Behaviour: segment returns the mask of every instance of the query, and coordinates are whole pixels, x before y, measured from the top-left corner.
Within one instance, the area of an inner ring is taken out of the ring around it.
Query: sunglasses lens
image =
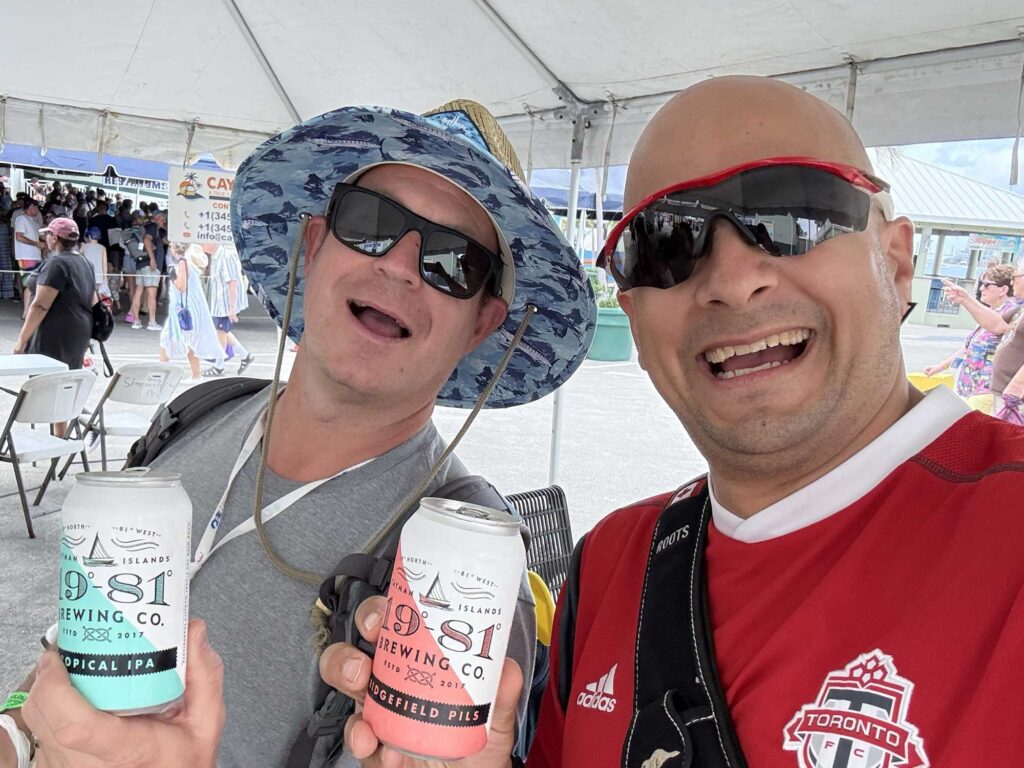
[[[425,279],[440,290],[458,298],[466,298],[475,294],[487,278],[491,268],[491,257],[486,251],[467,239],[453,232],[436,231],[431,234],[423,245],[422,270]]]
[[[689,278],[698,260],[709,247],[713,231],[721,218],[733,225],[747,242],[774,256],[800,255],[835,236],[865,230],[870,209],[870,197],[866,191],[827,171],[807,166],[781,165],[750,169],[731,176],[714,185],[675,191],[651,203],[632,219],[622,237],[622,250],[612,254],[609,267],[622,290],[643,286],[669,288]]]
[[[331,232],[343,244],[366,255],[383,256],[407,231],[416,230],[422,238],[420,256],[421,273],[426,281],[440,291],[456,298],[469,298],[476,294],[492,273],[495,256],[457,232],[432,223],[394,202],[375,193],[356,187],[339,184],[336,189],[331,216]]]
[[[367,255],[376,256],[382,255],[394,244],[405,228],[405,217],[402,211],[381,197],[355,189],[350,189],[340,198],[335,209],[332,224],[332,230],[335,237],[346,245]]]

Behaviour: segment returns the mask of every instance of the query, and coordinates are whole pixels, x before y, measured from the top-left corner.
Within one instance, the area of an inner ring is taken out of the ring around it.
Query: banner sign
[[[224,245],[233,245],[230,223],[230,199],[235,173],[219,171],[200,171],[192,169],[171,168],[169,172],[168,225],[168,239],[173,242]]]
[[[111,174],[102,176],[104,184],[112,186],[120,186],[132,188],[140,190],[149,190],[167,193],[169,184],[165,181],[130,177],[123,177]]]
[[[1001,253],[1007,253],[1020,254],[1020,244],[1021,238],[1017,236],[996,235],[972,233],[969,237],[968,248],[986,251],[995,251]]]

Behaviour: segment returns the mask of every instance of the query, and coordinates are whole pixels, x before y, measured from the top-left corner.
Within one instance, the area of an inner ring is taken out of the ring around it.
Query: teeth
[[[808,329],[796,329],[772,335],[752,343],[732,346],[725,346],[709,350],[704,353],[706,361],[713,364],[719,364],[734,356],[749,354],[780,345],[796,345],[808,339],[812,332]]]
[[[775,361],[777,362],[766,363],[752,368],[740,369],[733,371],[725,371],[715,374],[718,379],[730,379],[747,375],[761,371],[788,365],[790,361]]]

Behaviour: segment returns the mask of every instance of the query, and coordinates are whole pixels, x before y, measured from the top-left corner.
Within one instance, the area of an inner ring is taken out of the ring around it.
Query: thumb
[[[497,735],[506,737],[511,745],[514,740],[517,708],[523,683],[523,674],[517,663],[512,658],[506,658],[498,688],[491,720],[491,740]]]
[[[52,744],[66,750],[72,750],[102,759],[124,752],[126,735],[124,723],[121,718],[96,710],[72,685],[63,664],[55,651],[48,651],[41,658],[37,667],[36,678],[23,710],[25,720],[42,744]]]

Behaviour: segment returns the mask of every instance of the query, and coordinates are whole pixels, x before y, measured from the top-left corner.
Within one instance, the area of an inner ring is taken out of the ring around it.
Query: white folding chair
[[[59,457],[81,453],[84,467],[89,468],[78,421],[97,376],[87,369],[38,375],[23,383],[0,439],[0,461],[12,463],[29,537],[35,538],[19,464],[50,459],[50,467],[32,506],[38,506],[50,481],[54,477]],[[52,424],[65,421],[68,425],[67,437],[60,438],[41,430],[13,430],[14,424]]]
[[[161,407],[170,399],[183,375],[182,368],[168,363],[126,364],[116,371],[92,413],[78,417],[85,439],[91,439],[90,433],[99,435],[102,469],[107,471],[107,436],[124,437],[139,437],[145,435],[149,428],[153,414],[143,415],[129,411],[108,412],[106,405],[110,402],[138,405],[151,405]],[[75,459],[72,455],[60,473],[61,480]]]

